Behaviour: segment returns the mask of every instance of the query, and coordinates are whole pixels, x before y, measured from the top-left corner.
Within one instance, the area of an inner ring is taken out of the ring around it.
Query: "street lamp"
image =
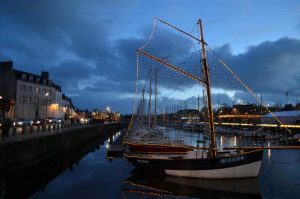
[[[4,118],[4,114],[5,116],[4,111],[4,110],[1,111],[0,109],[0,114],[1,112],[0,117],[1,119],[1,117]],[[4,97],[0,96],[0,100],[4,99],[2,98]]]
[[[46,109],[46,118],[44,119],[47,119],[47,115],[48,103],[47,96],[49,96],[49,95],[48,91],[47,93],[44,94],[46,95],[44,95],[46,99],[46,107],[45,105]]]

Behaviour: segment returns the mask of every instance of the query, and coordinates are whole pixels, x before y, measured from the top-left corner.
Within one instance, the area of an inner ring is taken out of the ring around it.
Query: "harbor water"
[[[299,190],[300,180],[300,151],[296,150],[265,150],[261,170],[258,178],[243,179],[237,180],[206,180],[179,178],[168,176],[164,176],[148,175],[135,170],[124,158],[106,159],[106,153],[111,144],[121,133],[121,131],[117,131],[82,149],[75,150],[71,152],[62,154],[58,157],[56,157],[41,168],[31,168],[30,173],[20,173],[2,180],[1,185],[1,198],[28,198],[32,199],[61,198],[106,198],[110,199],[121,198],[223,198],[300,198]],[[223,136],[218,136],[218,143],[236,142],[236,138]]]

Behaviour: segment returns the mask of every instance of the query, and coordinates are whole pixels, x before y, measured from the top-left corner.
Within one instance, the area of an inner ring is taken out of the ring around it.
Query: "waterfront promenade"
[[[27,129],[22,133],[18,133],[13,136],[11,136],[6,140],[0,140],[0,176],[6,173],[13,173],[36,164],[56,154],[66,151],[72,150],[81,146],[87,144],[104,135],[114,131],[126,128],[128,124],[125,122],[111,122],[107,123],[78,125],[50,126],[46,126],[46,128],[41,128],[45,131],[38,131],[34,129],[27,131]]]
[[[42,126],[36,126],[20,127],[10,128],[9,135],[9,137],[5,140],[0,136],[0,145],[2,145],[6,143],[10,143],[15,142],[31,139],[47,136],[56,134],[60,134],[66,132],[75,130],[84,129],[91,127],[100,126],[104,126],[115,123],[119,123],[117,122],[106,122],[104,123],[84,124],[50,124]],[[0,129],[0,134],[1,136],[2,135],[2,131]]]

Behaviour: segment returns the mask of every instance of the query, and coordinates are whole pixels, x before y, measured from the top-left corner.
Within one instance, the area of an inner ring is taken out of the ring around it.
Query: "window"
[[[20,103],[25,103],[25,98],[26,97],[22,96],[20,98]]]
[[[21,84],[20,87],[21,92],[22,91],[26,91],[26,85],[25,84]]]
[[[32,103],[32,98],[30,97],[27,98],[27,103],[30,104]]]
[[[35,97],[35,104],[38,105],[39,103],[39,98],[37,97]]]
[[[26,79],[26,74],[22,74],[21,79],[25,81]]]
[[[32,86],[30,84],[28,87],[28,91],[31,92],[32,92]]]
[[[40,84],[38,83],[40,83],[40,78],[36,78],[36,83]]]
[[[40,87],[36,86],[35,91],[36,94],[39,94],[39,88]]]
[[[33,82],[33,76],[30,76],[29,79],[30,82]]]

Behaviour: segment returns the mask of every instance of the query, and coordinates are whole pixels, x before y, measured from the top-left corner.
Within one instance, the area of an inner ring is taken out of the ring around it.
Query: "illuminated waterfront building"
[[[5,113],[4,116],[13,119],[23,118],[27,119],[44,118],[50,117],[63,118],[70,109],[75,109],[70,99],[63,94],[60,86],[56,85],[54,82],[49,79],[49,73],[45,71],[41,71],[41,75],[37,75],[30,73],[14,69],[12,61],[7,61],[5,62],[0,62],[0,94],[1,98],[9,103],[9,108],[1,111]]]

